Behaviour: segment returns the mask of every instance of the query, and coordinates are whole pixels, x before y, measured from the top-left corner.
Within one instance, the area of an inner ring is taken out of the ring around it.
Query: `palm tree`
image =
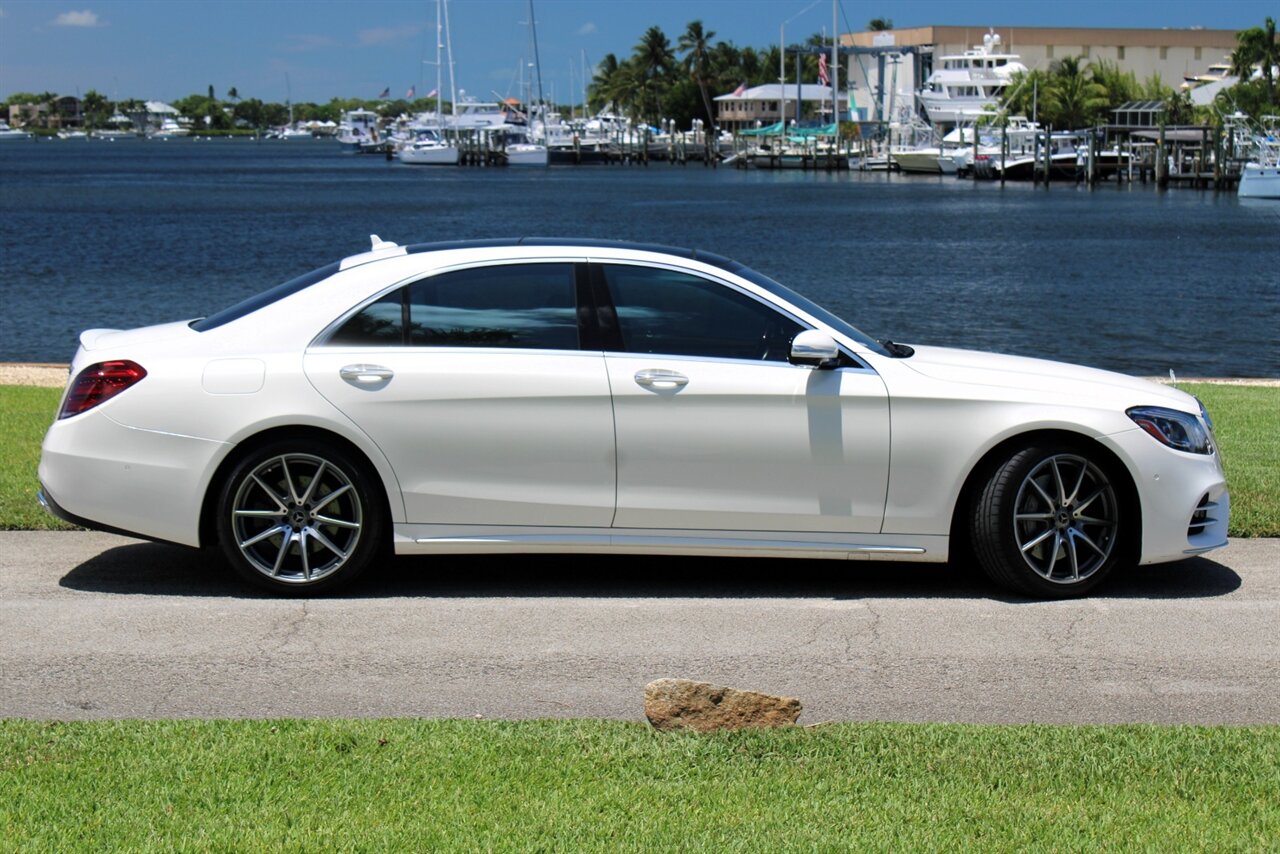
[[[870,20],[867,26],[867,30],[875,32],[880,31],[888,31],[893,30],[894,24],[892,19],[876,17]]]
[[[1047,124],[1055,121],[1060,107],[1052,76],[1043,70],[1035,70],[1015,73],[1001,96],[1001,112],[1010,115],[1022,115]]]
[[[82,100],[82,108],[87,125],[91,128],[97,128],[110,112],[110,105],[104,95],[92,89],[86,92]]]
[[[698,86],[706,114],[708,128],[715,123],[707,88],[708,78],[711,68],[710,45],[715,36],[715,31],[705,31],[700,20],[696,20],[687,24],[686,32],[678,39],[677,49],[684,54],[683,63],[684,67]]]
[[[1269,16],[1265,19],[1263,27],[1256,27],[1241,31],[1237,35],[1238,46],[1231,55],[1232,74],[1238,76],[1242,83],[1247,82],[1252,76],[1254,67],[1260,65],[1269,100],[1275,104],[1275,81],[1273,75],[1273,67],[1280,63],[1280,44],[1276,40],[1276,27],[1275,20]]]
[[[657,118],[658,107],[663,93],[668,86],[675,66],[675,59],[668,39],[659,26],[650,26],[636,47],[632,59],[640,87],[640,117],[646,119]]]
[[[1085,72],[1085,64],[1080,57],[1068,56],[1056,61],[1051,67],[1052,85],[1057,97],[1058,111],[1055,122],[1058,126],[1076,129],[1094,124],[1108,107],[1107,90],[1100,84],[1092,81]]]
[[[620,112],[627,112],[633,105],[638,86],[634,67],[629,60],[620,62],[614,54],[608,53],[596,67],[589,89],[589,104],[593,110],[599,110],[611,104]]]
[[[1122,71],[1117,63],[1104,60],[1100,60],[1089,65],[1090,80],[1105,89],[1109,108],[1113,109],[1131,101],[1136,100],[1141,90],[1134,73]]]

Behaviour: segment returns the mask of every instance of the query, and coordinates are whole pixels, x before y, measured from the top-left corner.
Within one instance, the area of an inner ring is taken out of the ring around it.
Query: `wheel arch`
[[[202,500],[199,521],[199,537],[201,549],[217,544],[217,527],[214,513],[224,482],[234,467],[250,453],[270,443],[287,439],[303,439],[330,443],[338,446],[365,467],[370,478],[384,487],[377,493],[387,522],[388,534],[393,530],[394,521],[389,489],[378,467],[363,449],[339,433],[319,427],[306,425],[285,425],[266,428],[243,439],[220,461],[209,481]],[[389,536],[385,546],[392,545]]]
[[[1115,480],[1123,512],[1130,521],[1119,545],[1124,551],[1123,559],[1136,564],[1141,550],[1142,536],[1142,508],[1133,473],[1121,458],[1099,441],[1085,434],[1063,429],[1037,429],[1009,436],[994,445],[970,468],[952,509],[949,531],[949,551],[953,560],[957,557],[973,558],[973,548],[970,539],[969,511],[974,501],[996,469],[1010,456],[1021,449],[1035,444],[1058,443],[1086,452],[1103,465]]]

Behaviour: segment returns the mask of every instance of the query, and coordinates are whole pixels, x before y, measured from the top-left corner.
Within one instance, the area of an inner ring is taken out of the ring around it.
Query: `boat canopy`
[[[781,135],[784,131],[783,122],[779,121],[774,124],[755,129],[751,129],[739,131],[738,134],[742,136],[774,136]]]
[[[761,128],[738,131],[738,135],[751,137],[760,136],[779,136],[786,134],[792,141],[824,136],[838,136],[838,126],[834,123],[822,126],[812,127],[794,127],[787,129],[781,121]]]
[[[794,128],[789,131],[788,136],[801,139],[823,136],[838,136],[838,128],[837,124],[833,123],[823,126]]]

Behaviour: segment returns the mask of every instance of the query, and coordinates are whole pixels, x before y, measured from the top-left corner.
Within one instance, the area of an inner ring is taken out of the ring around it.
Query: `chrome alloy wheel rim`
[[[343,471],[322,458],[306,454],[286,454],[264,461],[242,480],[233,502],[232,527],[240,553],[260,572],[277,581],[301,584],[313,582],[332,574],[346,563],[358,544],[362,528],[362,508],[352,482]]]
[[[1114,489],[1103,472],[1086,458],[1070,454],[1058,454],[1043,460],[1024,479],[1019,488],[1014,508],[1014,528],[1017,545],[1026,564],[1041,577],[1053,583],[1072,584],[1088,578],[1105,564],[1113,549],[1117,535],[1118,511]]]

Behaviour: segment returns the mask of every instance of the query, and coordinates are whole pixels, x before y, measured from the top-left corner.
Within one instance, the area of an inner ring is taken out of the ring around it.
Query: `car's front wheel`
[[[1057,597],[1083,595],[1101,582],[1119,560],[1124,519],[1115,481],[1103,461],[1078,448],[1056,445],[1037,445],[1018,450],[997,467],[973,504],[971,522],[972,542],[980,563],[991,578],[1003,586],[1031,595]]]
[[[311,440],[283,440],[255,449],[238,462],[223,483],[216,511],[219,542],[227,561],[247,580],[276,592],[319,593],[349,582],[371,564],[380,551],[386,524],[375,481],[358,459],[337,446]]]

